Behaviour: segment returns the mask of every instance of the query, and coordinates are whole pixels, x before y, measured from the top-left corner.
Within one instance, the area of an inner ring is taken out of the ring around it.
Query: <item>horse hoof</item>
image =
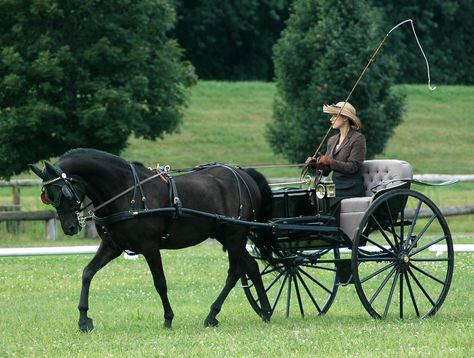
[[[87,319],[83,319],[79,320],[79,328],[82,332],[87,333],[93,330],[94,326],[93,325],[93,320],[89,318],[85,318]]]
[[[211,319],[206,319],[204,323],[204,325],[206,328],[209,327],[217,327],[219,325],[219,321],[215,318]]]
[[[171,329],[172,327],[172,322],[167,320],[165,320],[163,326],[163,327],[167,329]]]

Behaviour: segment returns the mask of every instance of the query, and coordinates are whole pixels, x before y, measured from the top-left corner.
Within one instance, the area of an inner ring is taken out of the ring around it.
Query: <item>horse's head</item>
[[[42,169],[30,164],[30,169],[43,180],[41,199],[44,204],[53,206],[57,211],[61,224],[63,232],[67,235],[75,235],[81,230],[81,224],[79,220],[79,213],[81,210],[81,204],[85,197],[85,183],[78,178],[70,177],[58,167],[45,162],[45,167]]]

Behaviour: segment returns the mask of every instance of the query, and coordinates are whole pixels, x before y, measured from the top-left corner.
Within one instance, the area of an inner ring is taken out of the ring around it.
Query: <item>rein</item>
[[[170,182],[162,176],[167,175],[165,171],[159,171],[159,169],[155,169],[159,172],[141,181],[137,182],[137,178],[136,173],[132,164],[131,164],[134,174],[135,185],[128,188],[96,207],[90,211],[93,213],[97,211],[110,204],[119,198],[132,191],[132,190],[136,190],[137,186],[140,186],[140,192],[141,190],[142,196],[142,201],[144,197],[143,193],[141,189],[141,185],[142,185],[158,177],[163,180],[167,185]],[[84,210],[92,204],[92,202],[82,209]]]

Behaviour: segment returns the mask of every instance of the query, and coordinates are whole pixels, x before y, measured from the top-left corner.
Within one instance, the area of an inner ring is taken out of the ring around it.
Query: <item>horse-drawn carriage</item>
[[[251,306],[266,321],[280,309],[289,316],[293,309],[302,314],[325,314],[334,301],[339,286],[353,284],[364,307],[374,317],[424,317],[433,315],[441,306],[448,292],[453,274],[454,258],[451,234],[443,214],[430,199],[409,187],[413,182],[411,165],[403,161],[387,160],[365,161],[362,168],[367,197],[342,199],[339,227],[329,211],[327,201],[334,193],[333,185],[317,178],[306,188],[279,188],[271,191],[262,175],[254,170],[244,170],[219,164],[201,166],[184,175],[175,175],[159,170],[151,171],[140,164],[127,162],[116,156],[93,150],[75,150],[64,154],[56,165],[46,164],[45,169],[31,167],[43,180],[43,201],[55,205],[65,234],[77,234],[81,221],[82,202],[87,194],[94,208],[92,218],[96,223],[102,242],[95,257],[84,270],[79,309],[80,313],[79,326],[84,332],[93,329],[92,321],[87,315],[90,282],[97,271],[127,249],[144,255],[152,272],[156,288],[163,302],[165,326],[170,327],[174,315],[167,297],[167,290],[159,250],[180,248],[196,244],[210,237],[216,238],[227,249],[229,260],[228,278],[222,292],[212,305],[204,325],[217,325],[216,317],[227,295],[240,278]]]
[[[289,315],[292,307],[292,298],[303,317],[306,305],[310,307],[306,312],[320,314],[326,313],[332,304],[339,286],[354,284],[363,306],[375,318],[385,318],[392,313],[401,318],[412,316],[424,317],[433,315],[441,306],[448,292],[453,274],[454,258],[451,234],[445,219],[440,211],[429,198],[409,188],[413,180],[412,167],[407,162],[394,160],[370,160],[364,162],[362,168],[366,196],[341,200],[340,227],[333,226],[334,220],[326,210],[328,197],[334,195],[331,183],[318,182],[309,189],[280,188],[273,191],[273,223],[284,224],[272,232],[274,239],[271,246],[266,251],[253,246],[255,258],[261,262],[261,274],[274,312],[279,301],[286,301],[279,306]],[[252,307],[259,311],[259,301],[245,277],[243,277],[244,289]]]

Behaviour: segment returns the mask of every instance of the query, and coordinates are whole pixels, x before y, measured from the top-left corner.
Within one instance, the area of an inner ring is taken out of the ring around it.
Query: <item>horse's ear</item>
[[[62,172],[63,173],[60,168],[53,165],[48,162],[45,162],[45,167],[46,171],[53,175],[54,176],[61,176]]]
[[[36,175],[42,179],[44,179],[44,175],[43,170],[36,166],[32,164],[28,164],[28,166]]]

